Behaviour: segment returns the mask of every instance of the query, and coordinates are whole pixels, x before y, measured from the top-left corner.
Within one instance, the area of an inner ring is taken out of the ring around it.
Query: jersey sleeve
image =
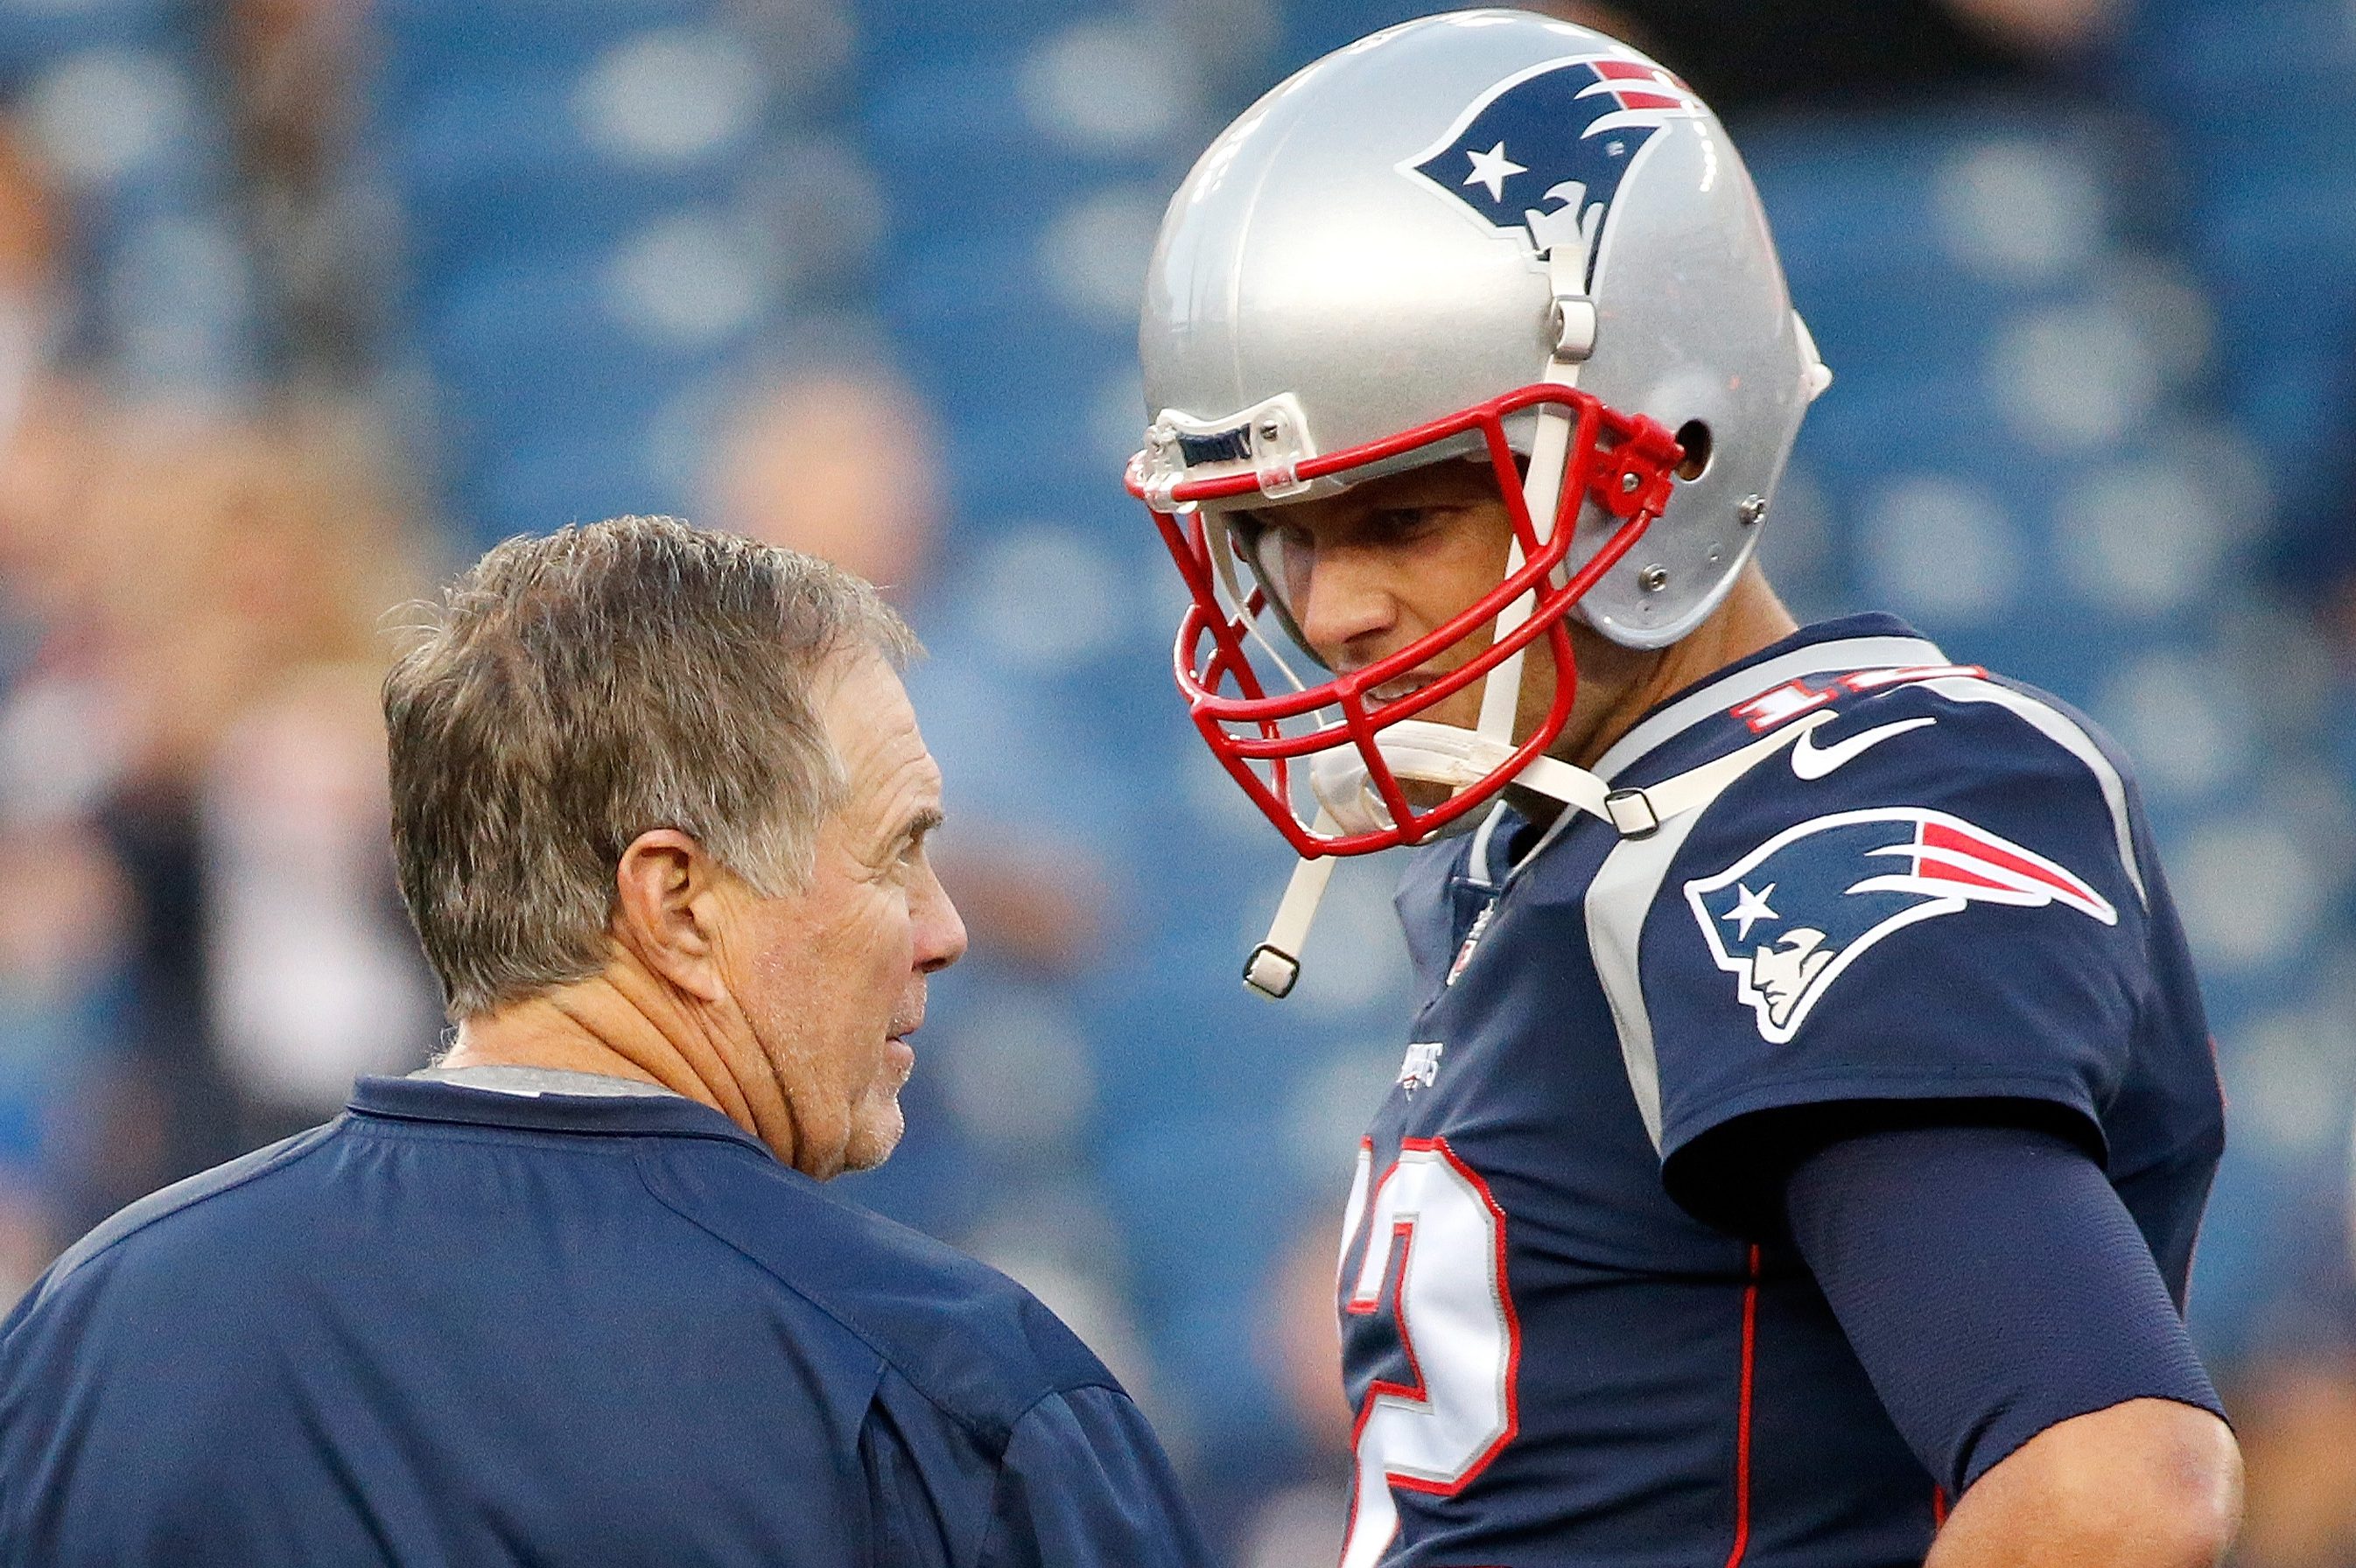
[[[2103,1157],[2103,1109],[2122,1080],[2138,1014],[2152,994],[2144,880],[2136,863],[2128,786],[2115,758],[2083,722],[2057,704],[1985,678],[1966,677],[1888,691],[1851,704],[1756,765],[1698,816],[1671,852],[1642,917],[1638,988],[1652,1053],[1665,1179],[1684,1206],[1715,1221],[1783,1171],[1758,1168],[1774,1146],[1740,1130],[1836,1109],[1879,1112],[1898,1125],[1954,1117],[2035,1120]]]
[[[1142,1415],[1124,1392],[1099,1385],[1051,1394],[1031,1408],[1013,1427],[998,1479],[993,1515],[978,1568],[1206,1568],[1211,1560],[1168,1460]]]
[[[1979,1126],[1926,1127],[1848,1137],[1805,1158],[1783,1195],[1792,1236],[1891,1419],[1926,1468],[1953,1497],[2038,1434],[2068,1419],[2138,1399],[2163,1399],[2226,1415],[2134,1216],[2085,1154],[2037,1131]]]

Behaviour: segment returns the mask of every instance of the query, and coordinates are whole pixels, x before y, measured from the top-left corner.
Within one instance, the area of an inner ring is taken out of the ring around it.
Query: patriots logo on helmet
[[[1478,219],[1501,230],[1523,229],[1541,255],[1565,246],[1583,261],[1581,275],[1590,285],[1601,234],[1622,180],[1650,140],[1672,120],[1697,118],[1704,110],[1690,89],[1660,67],[1616,56],[1594,55],[1561,59],[1527,69],[1492,87],[1470,106],[1440,142],[1400,165],[1462,201]]]
[[[1686,896],[1719,968],[1736,975],[1739,998],[1753,1008],[1762,1037],[1773,1043],[1788,1043],[1836,977],[1873,945],[1906,925],[1958,912],[1974,902],[2037,907],[2058,904],[2112,926],[2119,919],[2115,907],[2084,880],[2051,860],[1960,817],[1926,808],[1897,807],[1837,813],[1812,819],[1781,832],[1719,874],[1685,884]]]

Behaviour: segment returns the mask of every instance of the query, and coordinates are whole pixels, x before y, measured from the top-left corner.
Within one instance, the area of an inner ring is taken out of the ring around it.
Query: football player
[[[1280,996],[1334,857],[1413,844],[1398,896],[1419,992],[1400,1075],[1359,1155],[1337,1285],[1357,1454],[1343,1565],[1465,1565],[2213,1564],[2239,1512],[2239,1456],[2180,1317],[2195,1232],[2222,1145],[2222,1107],[2196,981],[2127,768],[2104,738],[2058,700],[1967,664],[1882,614],[1795,626],[1752,559],[1799,421],[1831,379],[1790,301],[1755,191],[1719,123],[1676,76],[1601,34],[1517,12],[1465,12],[1407,24],[1337,52],[1277,88],[1210,146],[1171,204],[1150,272],[1141,341],[1151,426],[1129,482],[1153,509],[1192,593],[1177,664],[1195,725],[1303,860],[1248,979]]]

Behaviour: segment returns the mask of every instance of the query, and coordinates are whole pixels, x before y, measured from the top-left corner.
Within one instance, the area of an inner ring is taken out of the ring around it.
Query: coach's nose
[[[910,893],[910,909],[915,935],[914,956],[916,969],[928,975],[956,964],[968,950],[968,934],[964,923],[927,858],[919,862]]]

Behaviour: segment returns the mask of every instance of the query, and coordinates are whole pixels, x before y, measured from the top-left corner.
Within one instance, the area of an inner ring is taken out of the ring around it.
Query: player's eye
[[[1296,524],[1275,523],[1246,512],[1232,516],[1229,523],[1238,554],[1266,586],[1280,592],[1313,560],[1315,539],[1310,530]]]
[[[1440,515],[1437,509],[1420,507],[1393,507],[1370,511],[1363,520],[1361,531],[1366,542],[1378,545],[1408,541],[1422,537],[1437,525]]]

